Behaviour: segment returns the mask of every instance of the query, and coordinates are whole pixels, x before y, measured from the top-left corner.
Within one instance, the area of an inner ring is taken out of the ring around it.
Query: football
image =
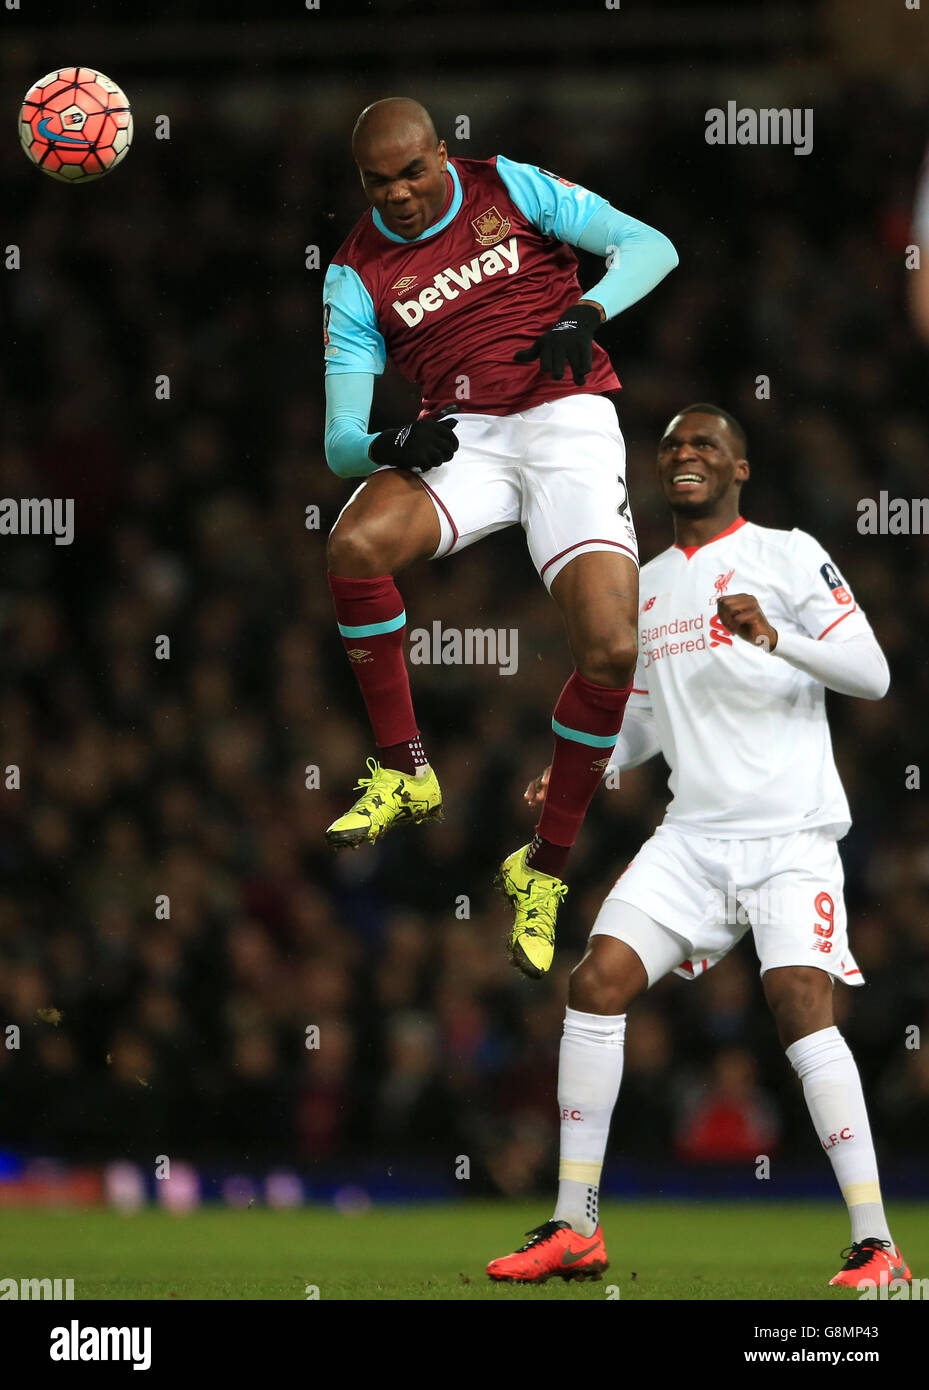
[[[43,172],[56,179],[71,183],[89,182],[108,173],[123,160],[132,140],[133,122],[128,100],[122,90],[104,74],[86,67],[67,67],[49,73],[32,86],[26,95],[19,116],[20,141],[27,155]]]

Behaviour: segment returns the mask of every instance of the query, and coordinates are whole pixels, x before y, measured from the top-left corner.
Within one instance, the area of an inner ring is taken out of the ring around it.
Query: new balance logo
[[[459,295],[504,270],[511,276],[519,270],[519,258],[517,238],[513,236],[482,252],[455,270],[449,267],[434,276],[432,283],[420,291],[419,295],[405,301],[395,300],[391,306],[408,328],[416,327],[428,313],[432,313],[442,308],[446,302],[457,299]]]

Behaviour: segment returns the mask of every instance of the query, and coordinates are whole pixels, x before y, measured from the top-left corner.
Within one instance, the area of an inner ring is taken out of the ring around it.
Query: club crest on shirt
[[[509,234],[511,224],[510,219],[505,217],[497,210],[494,205],[471,220],[477,242],[483,246],[491,246]]]
[[[714,602],[724,595],[734,574],[734,569],[730,569],[727,573],[721,574],[717,576],[714,582],[714,595],[710,602]]]
[[[843,606],[852,603],[852,597],[842,578],[832,564],[826,563],[821,566],[820,572],[829,588],[836,603]]]

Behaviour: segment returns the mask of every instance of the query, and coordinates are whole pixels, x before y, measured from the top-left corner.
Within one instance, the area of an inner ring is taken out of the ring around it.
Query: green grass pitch
[[[325,1207],[290,1210],[208,1208],[183,1217],[152,1209],[128,1216],[108,1211],[5,1211],[0,1222],[0,1278],[73,1277],[76,1299],[305,1300],[307,1285],[318,1287],[320,1300],[604,1300],[615,1285],[622,1300],[855,1300],[858,1293],[827,1288],[828,1279],[840,1268],[839,1250],[848,1243],[847,1220],[842,1204],[790,1203],[604,1202],[602,1217],[611,1267],[601,1281],[564,1283],[559,1277],[541,1286],[494,1285],[483,1272],[487,1261],[523,1244],[523,1233],[550,1216],[544,1200],[530,1204],[499,1201],[406,1207],[388,1206],[350,1217]],[[929,1205],[890,1203],[892,1229],[917,1279],[929,1274]]]

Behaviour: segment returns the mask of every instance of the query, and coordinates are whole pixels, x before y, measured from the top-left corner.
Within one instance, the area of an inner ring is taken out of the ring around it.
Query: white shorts
[[[627,942],[642,959],[651,985],[671,968],[686,978],[695,978],[717,963],[751,928],[762,973],[783,966],[815,966],[854,986],[865,982],[848,947],[843,870],[836,841],[816,828],[773,837],[742,840],[706,837],[682,832],[672,825],[662,825],[638,852],[605,900],[590,934],[607,934]],[[654,920],[646,925],[638,914],[628,914],[627,904]]]
[[[418,476],[434,502],[442,533],[433,559],[455,553],[496,531],[520,522],[526,532],[531,559],[548,589],[558,574],[577,554],[613,549],[638,563],[637,541],[625,484],[625,447],[613,403],[603,395],[579,393],[504,416],[462,412],[457,417],[458,450],[450,461]]]

